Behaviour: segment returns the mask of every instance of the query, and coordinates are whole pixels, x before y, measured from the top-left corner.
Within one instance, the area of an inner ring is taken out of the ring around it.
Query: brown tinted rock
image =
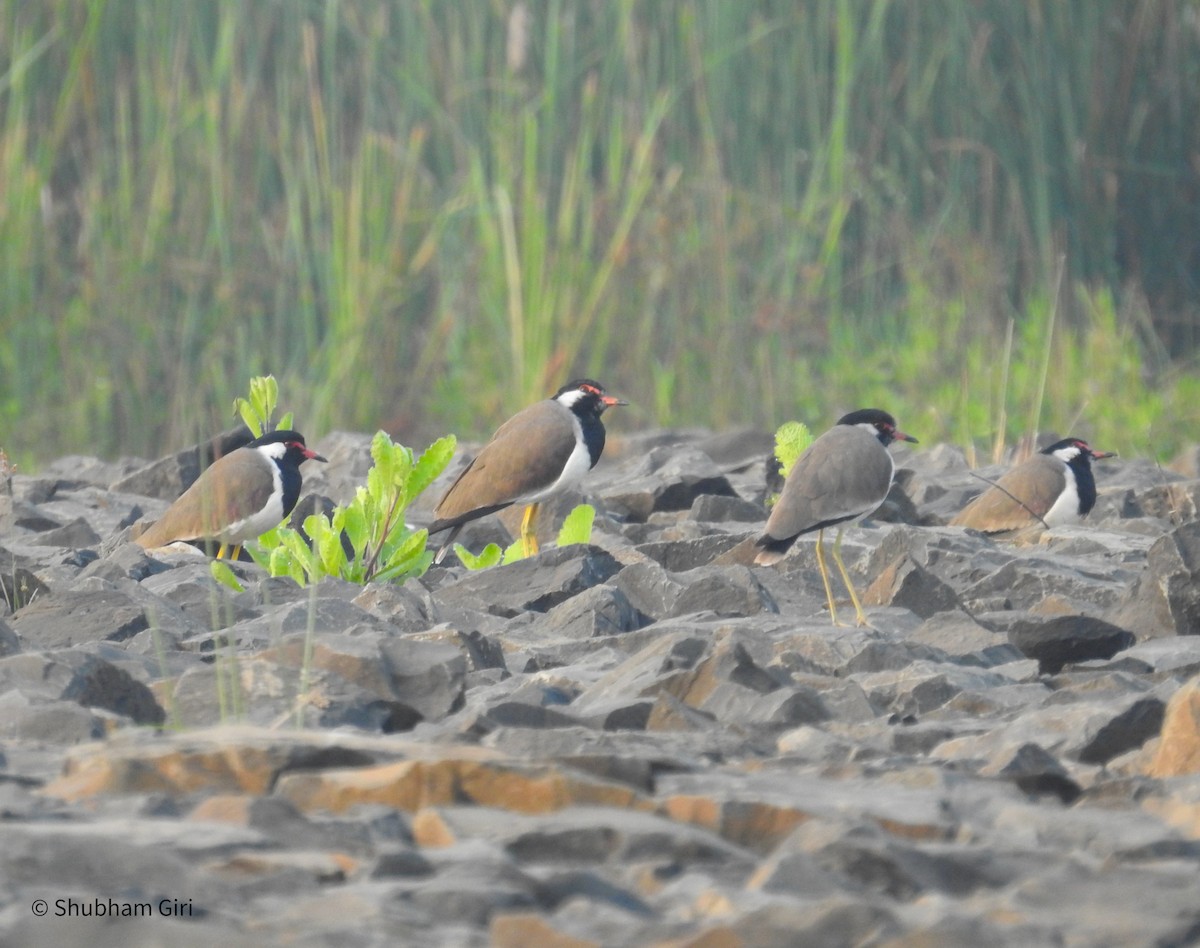
[[[557,929],[548,920],[537,914],[504,912],[492,916],[489,929],[489,943],[495,948],[528,948],[535,945],[539,948],[601,948],[601,942],[588,938],[577,937]]]
[[[339,767],[369,763],[389,745],[374,745],[347,737],[299,733],[288,735],[267,729],[231,725],[164,737],[126,731],[106,743],[85,745],[68,753],[61,776],[44,789],[48,795],[66,800],[83,800],[100,794],[161,793],[172,795],[204,791],[266,793],[281,772],[294,768]]]
[[[1162,726],[1158,747],[1147,775],[1161,778],[1200,773],[1200,678],[1194,678],[1176,692],[1168,704]]]
[[[650,804],[631,788],[592,779],[560,767],[499,760],[492,755],[461,748],[454,751],[455,756],[405,761],[373,767],[287,774],[280,778],[275,789],[303,811],[324,810],[337,813],[361,803],[379,803],[407,810],[466,802],[529,813],[545,812],[576,804],[616,806],[650,809]]]

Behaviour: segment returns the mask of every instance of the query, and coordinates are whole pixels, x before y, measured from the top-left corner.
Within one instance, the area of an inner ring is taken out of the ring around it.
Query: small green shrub
[[[291,412],[286,413],[275,426],[270,423],[277,405],[278,393],[278,383],[272,374],[251,378],[249,398],[238,397],[234,401],[234,413],[239,415],[256,439],[268,431],[278,429],[291,429],[293,422],[293,416]]]
[[[453,457],[456,441],[452,435],[437,440],[418,457],[404,445],[395,444],[385,432],[379,430],[371,442],[373,465],[367,476],[367,485],[358,487],[355,498],[346,506],[336,506],[330,515],[314,514],[305,519],[303,526],[307,538],[294,528],[280,527],[261,536],[256,544],[246,545],[253,559],[274,575],[290,576],[303,586],[329,574],[356,583],[396,580],[421,575],[432,561],[432,553],[426,550],[427,531],[408,528],[404,515],[412,501],[436,479]],[[348,553],[343,543],[343,536],[351,548]]]
[[[490,543],[477,555],[473,554],[461,544],[456,543],[453,548],[461,563],[469,570],[477,570],[515,562],[526,557],[522,544],[519,539],[503,549],[497,543]],[[564,519],[556,539],[556,545],[560,547],[577,544],[590,544],[595,514],[595,508],[588,504],[579,504]]]
[[[774,454],[780,465],[782,476],[786,478],[799,457],[813,441],[813,437],[809,429],[805,424],[795,421],[786,422],[778,428],[775,434],[775,443]]]

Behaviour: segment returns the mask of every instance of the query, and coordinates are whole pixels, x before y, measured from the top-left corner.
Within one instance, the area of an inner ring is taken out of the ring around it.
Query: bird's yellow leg
[[[240,557],[241,546],[240,544],[236,544],[230,547],[229,559],[236,561]]]
[[[522,521],[520,533],[520,538],[525,557],[536,555],[540,551],[536,535],[536,524],[539,508],[539,503],[533,503],[526,507]]]
[[[816,554],[818,567],[824,586],[832,622],[836,626],[841,625],[837,618],[836,608],[823,551],[823,530],[819,530],[816,545]]]
[[[225,543],[221,543],[216,554],[216,559],[222,559],[225,555],[227,547]]]
[[[842,531],[839,527],[833,550],[834,559],[848,591],[856,612],[856,619],[858,626],[863,627],[870,625],[850,578],[841,555]]]

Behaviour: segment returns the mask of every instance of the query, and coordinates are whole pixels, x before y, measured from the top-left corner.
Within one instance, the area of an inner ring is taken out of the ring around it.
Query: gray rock
[[[100,543],[101,538],[87,521],[81,515],[57,528],[45,531],[39,534],[33,542],[41,545],[77,549],[95,547]]]
[[[879,605],[905,608],[926,619],[938,613],[961,609],[958,598],[953,588],[916,562],[909,555],[904,555],[886,566],[861,596],[864,605]]]
[[[1032,796],[1053,795],[1066,804],[1073,803],[1082,794],[1082,789],[1057,759],[1035,743],[1025,743],[1014,749],[1006,748],[994,756],[980,772],[986,775],[993,775],[1013,782],[1023,791]]]
[[[286,635],[278,645],[253,655],[186,671],[171,688],[173,713],[188,726],[220,723],[231,718],[272,725],[295,718],[312,726],[332,727],[346,725],[387,733],[409,730],[424,720],[437,720],[457,710],[462,704],[466,665],[463,655],[455,646],[384,637],[368,632],[352,635],[328,633]]]
[[[1114,620],[1132,630],[1139,638],[1148,636],[1200,634],[1200,522],[1193,521],[1179,526],[1155,542],[1147,554],[1145,573],[1112,612]]]
[[[640,628],[648,622],[646,616],[634,607],[624,592],[612,584],[602,584],[586,590],[549,610],[544,619],[536,623],[538,637],[546,639],[574,639],[618,635]]]
[[[218,435],[210,441],[181,450],[175,454],[151,463],[112,482],[111,488],[115,491],[142,495],[170,502],[174,500],[198,478],[201,472],[217,458],[233,451],[249,442],[253,437],[247,428],[241,426]]]
[[[103,709],[129,718],[139,724],[160,724],[164,719],[163,711],[149,689],[123,669],[86,652],[69,650],[46,653],[26,653],[0,659],[0,688],[16,688],[25,694],[39,699],[74,701],[85,707]]]
[[[701,494],[695,498],[688,514],[691,519],[707,523],[763,523],[767,516],[767,511],[760,504],[721,494]]]
[[[1055,675],[1064,665],[1099,658],[1107,659],[1134,644],[1133,634],[1101,619],[1084,615],[1063,615],[1044,619],[1029,618],[1017,622],[1008,632],[1008,641],[1026,656],[1039,662],[1039,672]]]
[[[16,654],[21,651],[20,641],[17,635],[5,621],[0,620],[0,657]]]
[[[682,583],[657,562],[642,562],[624,566],[612,581],[616,588],[639,613],[655,621],[667,618],[673,614],[676,601],[684,588]]]
[[[641,544],[636,547],[637,552],[657,562],[670,572],[681,572],[691,570],[708,564],[739,542],[741,537],[722,534],[707,533],[703,536],[695,539],[653,542]]]
[[[584,590],[604,583],[621,568],[609,553],[592,546],[573,546],[547,550],[534,557],[472,573],[439,587],[432,596],[435,604],[472,609],[511,618],[523,611],[545,612]]]
[[[670,450],[656,447],[646,454],[629,479],[599,487],[597,492],[610,512],[633,520],[644,521],[653,513],[659,511],[685,511],[691,508],[697,497],[707,494],[737,497],[733,487],[708,456],[697,450]]]
[[[757,577],[755,572],[745,567],[734,566],[729,568],[705,567],[676,575],[681,587],[668,613],[668,617],[705,612],[710,612],[722,617],[752,616],[761,612],[778,613],[779,609],[771,595]]]
[[[150,626],[150,622],[142,606],[125,593],[112,589],[70,590],[39,597],[13,614],[12,625],[28,648],[39,649],[63,648],[97,641],[124,641]]]

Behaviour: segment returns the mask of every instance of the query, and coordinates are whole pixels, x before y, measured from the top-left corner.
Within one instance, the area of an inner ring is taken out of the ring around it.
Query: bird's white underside
[[[1042,518],[1046,525],[1050,527],[1076,523],[1080,521],[1079,510],[1079,496],[1075,476],[1070,467],[1064,464],[1064,489],[1055,502]]]
[[[514,503],[523,504],[537,503],[565,490],[575,487],[590,469],[591,465],[590,453],[584,440],[581,424],[577,416],[571,411],[570,416],[574,432],[575,446],[560,475],[550,486],[537,491],[530,492],[516,499]],[[567,392],[557,400],[561,403],[569,396],[583,393]]]
[[[221,543],[236,545],[255,538],[279,525],[284,518],[282,477],[278,464],[274,462],[286,453],[287,445],[280,443],[272,443],[255,448],[267,459],[267,465],[272,477],[272,493],[265,507],[256,514],[230,524],[214,538]]]

